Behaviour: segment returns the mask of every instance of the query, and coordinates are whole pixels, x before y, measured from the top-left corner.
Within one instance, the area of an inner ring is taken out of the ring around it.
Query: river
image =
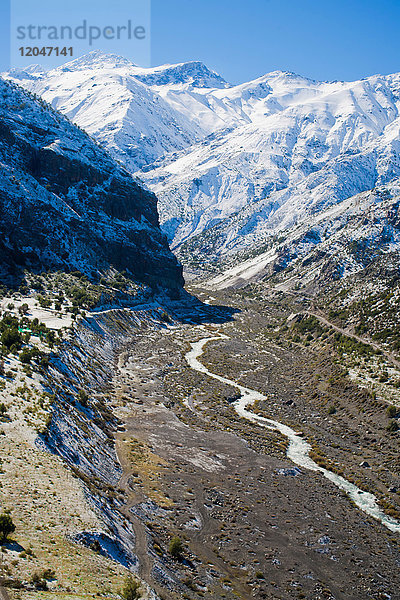
[[[241,385],[225,377],[210,372],[199,360],[207,343],[228,338],[225,334],[221,334],[217,336],[207,337],[191,344],[191,349],[185,356],[186,360],[191,368],[221,382],[234,387],[240,391],[241,396],[233,405],[238,415],[255,424],[270,430],[277,430],[289,439],[287,454],[288,458],[299,467],[319,473],[329,480],[346,493],[360,509],[380,522],[391,531],[400,533],[400,522],[384,513],[380,508],[374,495],[360,489],[355,485],[344,478],[320,466],[311,459],[309,454],[311,449],[310,444],[297,432],[288,426],[280,422],[257,415],[246,409],[256,401],[267,400],[261,393]]]

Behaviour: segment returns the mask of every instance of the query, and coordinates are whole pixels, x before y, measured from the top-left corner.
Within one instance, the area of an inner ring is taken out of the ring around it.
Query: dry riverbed
[[[211,371],[261,391],[269,400],[254,410],[300,430],[312,444],[315,458],[386,499],[391,497],[387,489],[397,482],[398,437],[385,432],[385,415],[349,380],[337,382],[341,370],[328,349],[304,347],[276,334],[276,330],[296,307],[283,305],[274,298],[260,302],[233,295],[216,297],[214,301],[243,307],[232,322],[200,328],[186,325],[151,331],[139,337],[120,359],[120,370],[115,382],[115,410],[126,426],[117,435],[117,451],[125,473],[120,483],[126,494],[126,514],[130,514],[136,530],[141,574],[165,598],[302,598],[371,599],[398,598],[399,537],[355,507],[348,497],[320,475],[301,469],[297,471],[286,457],[287,441],[281,434],[253,425],[236,415],[233,406],[238,390],[192,370],[184,359],[192,341],[220,331],[229,339],[209,343],[202,359]],[[171,536],[180,536],[185,548],[181,560],[173,559],[167,550]],[[328,414],[331,402],[338,404],[335,414]],[[360,467],[363,460],[372,466]]]
[[[399,507],[399,434],[388,431],[387,396],[377,386],[377,393],[358,385],[344,358],[337,355],[333,336],[298,333],[296,316],[307,310],[306,299],[287,298],[276,293],[250,294],[245,291],[213,292],[213,299],[206,291],[196,290],[203,300],[238,310],[230,321],[197,325],[195,313],[192,322],[143,321],[119,355],[110,389],[96,395],[118,420],[112,424],[122,475],[115,489],[107,489],[107,500],[120,514],[119,521],[130,533],[141,576],[157,593],[160,600],[202,599],[278,599],[395,600],[399,597],[400,537],[355,507],[350,498],[318,473],[296,468],[286,456],[287,439],[277,431],[269,431],[238,416],[234,406],[239,390],[190,368],[185,358],[193,342],[206,337],[227,336],[209,343],[200,359],[210,371],[262,393],[266,399],[252,407],[253,412],[289,425],[311,443],[313,459],[375,494],[386,510],[396,515]],[[10,418],[1,425],[5,433],[0,438],[3,461],[2,488],[3,506],[12,508],[17,527],[14,537],[16,545],[5,549],[3,560],[8,576],[27,581],[37,572],[50,567],[54,572],[48,591],[10,590],[11,596],[23,600],[38,598],[82,599],[92,597],[117,598],[126,570],[92,549],[71,542],[78,531],[103,531],[108,529],[100,514],[92,509],[83,485],[60,460],[36,445],[36,434],[46,426],[47,401],[38,378],[26,376],[15,362],[6,369],[15,369],[2,393],[10,407]],[[184,549],[175,557],[168,549],[173,536],[179,537]],[[390,388],[390,398],[396,400],[396,388]]]

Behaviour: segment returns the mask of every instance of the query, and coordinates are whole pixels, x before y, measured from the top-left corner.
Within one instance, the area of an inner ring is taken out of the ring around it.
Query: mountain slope
[[[210,86],[219,87],[227,85],[221,77],[207,69],[202,63],[186,63],[175,65],[168,65],[154,69],[143,69],[124,58],[95,51],[53,70],[45,72],[38,68],[24,72],[12,70],[7,76],[29,90],[37,94],[93,136],[109,150],[114,157],[121,161],[133,172],[152,162],[167,153],[186,148],[209,133],[210,125],[191,118],[190,111],[185,114],[178,110],[174,100],[171,104],[162,91],[164,87],[180,96],[184,95],[190,97],[190,89],[200,87],[205,93]]]
[[[176,291],[183,285],[181,268],[170,251],[164,235],[160,232],[155,196],[141,188],[127,171],[119,166],[85,134],[52,109],[11,84],[0,81],[0,131],[0,207],[0,261],[3,281],[21,278],[24,269],[40,272],[44,270],[80,270],[96,281],[101,274],[111,270],[125,271],[130,279],[155,287],[160,286]]]
[[[158,195],[161,225],[182,261],[189,265],[205,262],[212,266],[246,249],[261,247],[270,237],[293,227],[304,219],[357,194],[391,182],[400,176],[400,75],[376,76],[353,82],[317,82],[291,73],[276,71],[244,84],[232,86],[200,63],[193,62],[143,69],[120,57],[95,52],[47,73],[36,67],[25,73],[12,73],[8,75],[42,96],[93,135],[131,170],[142,169],[136,174]]]
[[[371,192],[365,192],[340,202],[316,215],[311,216],[278,239],[270,240],[270,247],[260,254],[254,251],[255,256],[250,257],[213,278],[209,283],[212,288],[221,289],[233,286],[239,287],[255,281],[270,280],[280,289],[291,290],[300,288],[313,294],[324,290],[333,282],[346,279],[371,268],[378,268],[382,275],[386,270],[398,277],[398,261],[400,254],[400,178],[388,186],[383,186]],[[378,286],[379,276],[375,282]]]
[[[272,233],[292,226],[306,215],[323,209],[344,199],[390,181],[400,174],[399,76],[371,78],[362,82],[318,84],[303,79],[301,87],[297,79],[287,74],[272,74],[267,80],[272,92],[264,99],[260,99],[252,114],[253,121],[198,144],[189,152],[183,152],[143,175],[146,182],[160,197],[160,213],[164,228],[176,249],[190,238],[200,251],[215,257],[255,244]]]

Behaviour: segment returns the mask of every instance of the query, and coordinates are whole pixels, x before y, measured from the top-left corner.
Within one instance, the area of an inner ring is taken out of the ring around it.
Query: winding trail
[[[390,352],[381,347],[381,346],[372,340],[361,337],[342,328],[329,321],[325,315],[320,311],[305,311],[307,315],[315,317],[322,324],[331,328],[347,337],[351,338],[359,342],[370,346],[376,350],[382,353],[382,355],[394,365],[398,368],[400,368],[400,362],[393,353]]]
[[[256,391],[241,385],[227,378],[211,372],[199,361],[199,357],[203,354],[204,348],[208,342],[230,338],[223,334],[218,334],[217,336],[207,337],[191,344],[191,349],[185,356],[187,362],[191,368],[221,382],[234,387],[240,391],[241,396],[233,405],[238,415],[255,424],[270,430],[277,430],[289,439],[287,454],[288,458],[297,465],[306,469],[320,473],[348,495],[359,508],[367,514],[378,520],[391,531],[400,533],[400,522],[387,515],[379,508],[376,497],[372,494],[361,490],[355,485],[338,475],[320,466],[311,459],[309,455],[311,448],[310,444],[291,428],[277,421],[257,415],[247,410],[247,406],[258,400],[267,401],[266,397]]]

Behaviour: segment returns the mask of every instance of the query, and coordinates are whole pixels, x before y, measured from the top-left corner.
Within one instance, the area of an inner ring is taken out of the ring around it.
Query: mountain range
[[[244,84],[232,85],[198,61],[144,69],[121,57],[94,52],[48,72],[36,67],[23,71],[12,70],[5,75],[41,97],[89,133],[158,197],[161,225],[178,257],[189,267],[207,266],[213,271],[220,265],[236,262],[248,252],[262,252],[265,245],[327,210],[363,193],[397,183],[400,176],[400,74],[383,76],[377,75],[355,82],[318,82],[287,72],[276,71]]]
[[[61,598],[118,597],[175,600],[179,598],[270,598],[383,599],[397,592],[398,543],[395,536],[400,530],[400,482],[398,474],[400,359],[400,146],[400,75],[374,76],[357,82],[318,82],[287,72],[273,72],[245,84],[233,85],[198,61],[144,69],[119,56],[95,52],[48,71],[37,65],[3,74],[0,83],[0,446],[2,450],[2,533],[16,529],[12,539],[3,536],[0,596],[5,585],[21,599],[48,592]],[[199,299],[184,291],[183,267],[197,282],[189,288]]]

